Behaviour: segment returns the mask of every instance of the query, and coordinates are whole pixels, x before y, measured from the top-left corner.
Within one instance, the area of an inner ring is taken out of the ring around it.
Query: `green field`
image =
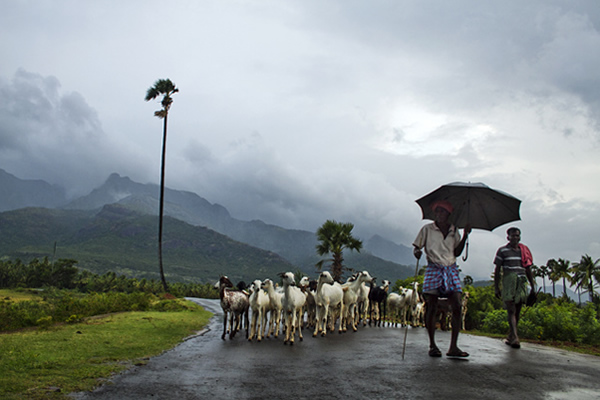
[[[165,312],[127,312],[86,319],[83,323],[54,325],[47,329],[28,329],[16,332],[0,334],[0,399],[65,399],[68,393],[91,390],[101,384],[113,374],[146,362],[149,358],[175,346],[188,336],[200,330],[206,325],[212,314],[195,305],[187,304],[191,311]],[[17,300],[19,292],[3,290],[0,293],[3,297],[10,296],[13,301]]]

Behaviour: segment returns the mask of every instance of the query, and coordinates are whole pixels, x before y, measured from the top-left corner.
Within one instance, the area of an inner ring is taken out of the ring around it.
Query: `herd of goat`
[[[359,324],[366,325],[385,326],[386,322],[394,326],[424,326],[424,303],[417,289],[417,282],[410,288],[400,288],[399,293],[389,293],[390,282],[385,279],[379,287],[367,271],[355,273],[344,283],[337,283],[327,270],[319,274],[318,280],[310,280],[305,275],[297,285],[294,274],[290,272],[279,274],[282,286],[276,285],[271,279],[255,280],[245,288],[238,286],[237,291],[227,276],[221,276],[218,283],[221,305],[224,315],[222,340],[229,331],[230,340],[245,326],[246,338],[251,341],[255,339],[260,342],[265,336],[277,338],[280,332],[285,335],[284,344],[293,344],[297,333],[299,341],[303,339],[302,328],[313,329],[313,338],[318,335],[325,336],[328,331],[333,333],[337,322],[339,334],[345,332],[349,329],[356,331]],[[442,316],[440,323],[443,329],[450,310],[441,303],[439,309]],[[463,324],[467,305],[463,304]]]

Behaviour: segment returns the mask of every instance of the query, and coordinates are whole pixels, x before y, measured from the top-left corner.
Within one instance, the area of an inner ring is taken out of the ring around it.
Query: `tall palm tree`
[[[543,265],[538,268],[540,276],[542,277],[543,281],[543,292],[546,293],[545,278],[545,277],[549,275],[549,270],[547,266],[545,265]]]
[[[552,293],[553,297],[556,297],[555,290],[555,284],[556,282],[559,278],[555,271],[557,263],[556,259],[551,259],[547,261],[546,265],[548,269],[549,273],[548,275],[549,279],[552,283],[552,288],[553,292]]]
[[[536,265],[534,264],[529,267],[533,275],[535,283],[536,281],[537,283],[537,277],[541,277],[541,271],[539,267]]]
[[[317,231],[317,238],[319,242],[316,247],[317,253],[320,257],[330,253],[333,257],[328,261],[332,261],[331,269],[332,275],[335,280],[339,282],[342,277],[344,268],[343,263],[343,250],[346,249],[360,251],[362,247],[362,242],[352,236],[352,231],[355,226],[351,223],[339,223],[333,220],[327,220]],[[315,265],[320,269],[326,260],[321,260]]]
[[[559,258],[555,266],[554,273],[558,279],[563,279],[563,296],[567,298],[566,285],[567,280],[571,281],[571,276],[570,271],[571,273],[570,261],[565,260],[561,258]]]
[[[153,100],[159,96],[163,96],[161,101],[162,109],[155,112],[154,115],[163,120],[163,140],[162,145],[161,168],[159,211],[158,251],[160,275],[164,290],[168,291],[167,283],[164,274],[162,255],[162,242],[163,222],[164,208],[165,168],[166,150],[167,128],[167,122],[169,110],[173,102],[172,95],[179,91],[170,79],[160,79],[155,82],[154,86],[150,87],[147,91],[145,101]]]
[[[576,282],[577,288],[583,288],[588,290],[590,301],[593,302],[594,296],[594,280],[598,285],[600,282],[600,258],[594,262],[590,255],[585,254],[581,259],[579,263],[575,263],[573,267],[574,272],[573,281]]]

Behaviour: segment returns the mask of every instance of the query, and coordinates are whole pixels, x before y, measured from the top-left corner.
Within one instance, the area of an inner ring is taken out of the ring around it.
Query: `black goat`
[[[387,301],[388,293],[390,282],[387,280],[383,280],[382,286],[374,286],[372,283],[369,293],[369,327],[373,320],[374,305],[378,306],[377,307],[377,317],[374,324],[376,326],[381,326],[381,321],[385,320],[386,316],[387,308]]]

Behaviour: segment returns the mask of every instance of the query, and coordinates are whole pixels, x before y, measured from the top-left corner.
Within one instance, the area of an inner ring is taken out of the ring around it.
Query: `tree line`
[[[581,257],[580,261],[572,264],[570,261],[560,258],[557,260],[553,259],[549,259],[545,265],[538,266],[534,265],[531,267],[535,277],[542,277],[543,291],[546,292],[546,276],[552,284],[552,296],[556,297],[555,283],[562,280],[563,286],[563,296],[566,297],[567,282],[572,286],[574,285],[579,297],[579,301],[581,304],[581,293],[588,293],[590,302],[596,302],[598,295],[598,287],[600,284],[600,258],[594,261],[592,257],[586,254]]]
[[[42,259],[34,259],[25,265],[20,259],[0,261],[0,288],[30,288],[37,289],[50,288],[70,290],[82,293],[101,293],[114,292],[129,293],[140,292],[157,295],[165,293],[162,282],[152,279],[141,279],[127,277],[111,271],[100,275],[76,267],[77,261],[72,259],[62,259],[52,262],[46,257]],[[169,286],[169,294],[175,297],[191,297],[218,298],[218,290],[211,284],[171,282]]]

